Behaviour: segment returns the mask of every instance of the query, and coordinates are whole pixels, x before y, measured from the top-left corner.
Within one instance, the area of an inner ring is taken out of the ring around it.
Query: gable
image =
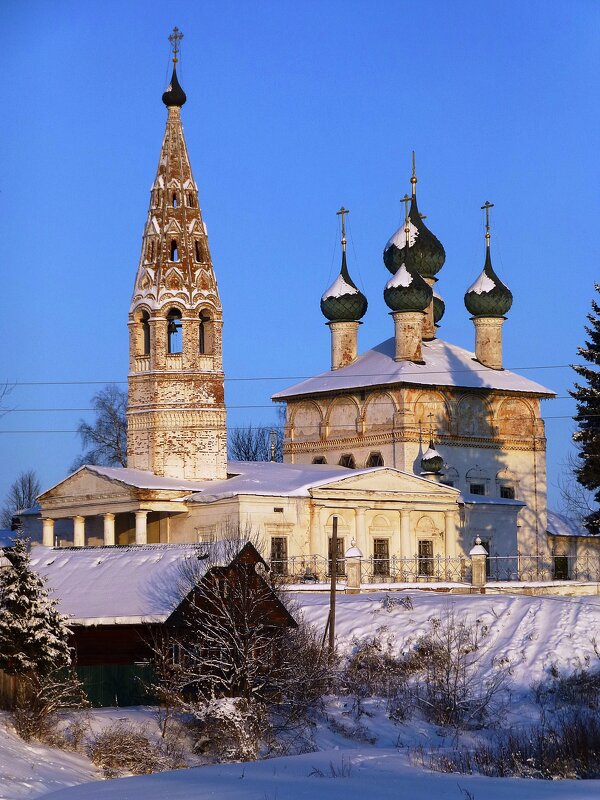
[[[361,472],[312,488],[311,495],[315,490],[319,493],[332,491],[347,493],[354,492],[358,494],[365,492],[390,492],[443,497],[454,502],[460,493],[457,489],[395,469],[384,467]]]
[[[53,505],[61,501],[69,502],[101,497],[119,500],[133,499],[135,495],[135,490],[90,470],[86,466],[82,468],[39,496],[39,500],[42,506]]]

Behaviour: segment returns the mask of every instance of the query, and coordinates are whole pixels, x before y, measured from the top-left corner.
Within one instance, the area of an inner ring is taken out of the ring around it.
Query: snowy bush
[[[169,746],[169,743],[162,740],[158,743],[152,742],[142,727],[118,721],[106,728],[92,739],[87,748],[88,755],[92,762],[102,769],[105,778],[114,778],[129,774],[134,775],[148,774],[187,766],[181,752]]]
[[[257,758],[261,741],[267,726],[267,721],[264,707],[259,704],[249,702],[243,698],[219,698],[187,708],[193,717],[193,727],[195,742],[195,752],[205,755],[217,761],[249,761]]]
[[[504,659],[496,664],[486,662],[493,644],[487,637],[489,633],[487,627],[465,619],[458,619],[453,611],[449,611],[442,618],[431,618],[429,631],[417,638],[411,651],[404,659],[406,670],[414,674],[408,686],[408,695],[428,720],[438,724],[459,727],[481,726],[492,714],[497,718],[502,708],[500,699],[508,685],[510,664]]]
[[[505,732],[497,737],[494,743],[481,745],[472,751],[467,750],[457,751],[449,755],[431,757],[429,766],[440,771],[449,772],[476,772],[493,777],[507,777],[512,776],[545,779],[571,778],[576,779],[600,777],[600,721],[596,714],[581,710],[560,714],[552,722],[545,721],[539,725],[525,730]]]

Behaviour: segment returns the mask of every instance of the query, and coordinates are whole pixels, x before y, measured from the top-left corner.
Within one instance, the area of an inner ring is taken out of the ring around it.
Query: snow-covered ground
[[[529,798],[533,800],[600,797],[600,781],[548,781],[492,778],[429,772],[413,757],[421,744],[426,752],[456,745],[435,726],[415,719],[397,725],[387,718],[384,702],[366,700],[358,734],[348,698],[331,698],[313,736],[314,752],[251,763],[200,767],[150,776],[104,781],[86,757],[34,744],[25,744],[11,732],[7,716],[0,717],[0,800],[22,800],[42,796],[72,800],[155,800],[204,797],[225,800],[297,800],[325,796],[332,800],[361,800],[376,788],[378,798],[443,798],[484,800]],[[336,633],[340,652],[350,652],[354,641],[378,635],[398,653],[410,646],[410,641],[429,630],[432,619],[455,613],[457,619],[470,618],[488,644],[484,670],[501,660],[511,665],[512,703],[506,722],[513,727],[531,722],[537,712],[532,700],[531,684],[548,677],[551,667],[566,672],[598,663],[591,640],[600,640],[600,597],[562,598],[502,595],[450,596],[430,592],[380,593],[338,597]],[[156,714],[151,709],[103,709],[89,713],[91,727],[95,730],[123,717],[157,732]],[[328,598],[320,594],[299,593],[295,599],[304,618],[322,630],[327,616]]]

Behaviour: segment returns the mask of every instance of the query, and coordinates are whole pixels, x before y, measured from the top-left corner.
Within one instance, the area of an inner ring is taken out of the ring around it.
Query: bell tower
[[[167,108],[166,128],[156,176],[151,189],[150,202],[129,315],[129,368],[127,456],[129,468],[152,471],[156,475],[189,480],[225,479],[227,474],[226,423],[222,361],[222,310],[198,197],[198,189],[193,177],[181,121],[181,108],[187,99],[177,79],[176,67],[182,34],[176,27],[169,38],[173,53],[173,70],[170,84],[161,98]]]

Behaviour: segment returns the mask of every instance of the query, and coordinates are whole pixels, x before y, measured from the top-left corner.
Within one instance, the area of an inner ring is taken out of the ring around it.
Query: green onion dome
[[[432,439],[430,439],[429,448],[424,454],[420,462],[422,471],[426,473],[439,473],[443,466],[443,458],[435,448]]]
[[[513,299],[512,293],[508,288],[498,277],[492,267],[489,244],[486,248],[486,257],[483,270],[476,280],[469,288],[465,294],[464,299],[465,305],[470,314],[476,317],[503,317],[511,307]]]
[[[346,254],[343,250],[341,269],[340,273],[332,285],[322,296],[320,306],[323,314],[330,322],[339,322],[358,321],[365,315],[368,305],[367,298],[356,286],[349,275],[346,262]]]
[[[445,251],[443,246],[437,238],[425,225],[418,211],[416,195],[413,193],[409,215],[410,226],[409,237],[409,247],[412,263],[421,276],[432,278],[439,272],[445,261]],[[405,259],[406,242],[404,224],[394,234],[386,245],[383,256],[385,265],[391,273],[395,274]]]
[[[185,103],[187,98],[185,93],[179,83],[176,72],[176,68],[174,64],[171,81],[165,92],[163,93],[162,98],[163,103],[168,107],[176,106],[177,107],[182,107]]]
[[[438,324],[442,318],[444,314],[445,310],[445,302],[435,289],[433,291],[433,316],[434,324]]]
[[[403,262],[392,278],[387,283],[384,290],[384,299],[389,308],[393,311],[415,312],[423,312],[428,306],[432,299],[432,289],[412,266]]]

